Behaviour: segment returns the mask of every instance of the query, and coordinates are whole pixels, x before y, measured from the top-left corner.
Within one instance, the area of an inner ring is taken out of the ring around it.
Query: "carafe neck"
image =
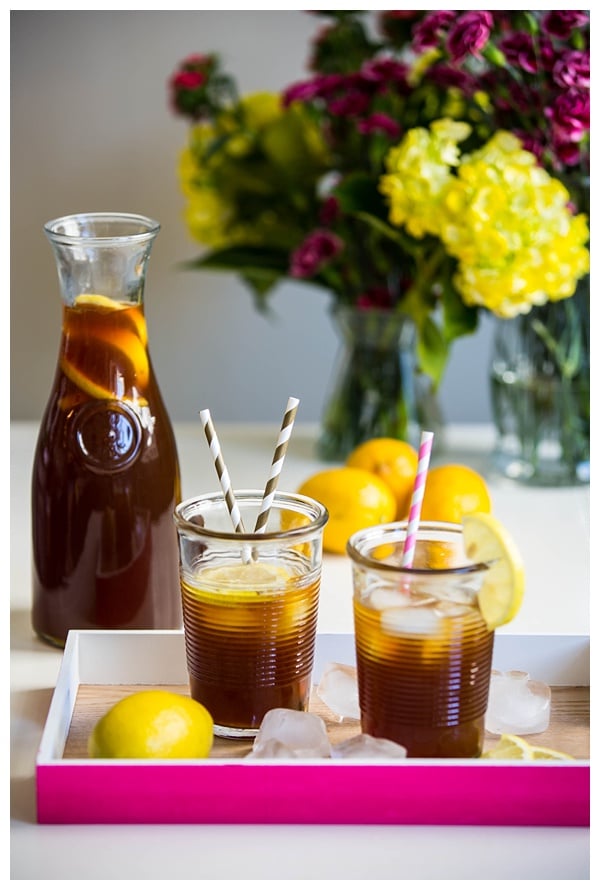
[[[88,213],[67,216],[50,221],[43,227],[53,249],[56,262],[62,299],[66,306],[73,306],[79,295],[97,295],[122,303],[137,305],[142,304],[147,266],[154,240],[160,228],[157,222],[146,217],[133,214],[111,213]]]

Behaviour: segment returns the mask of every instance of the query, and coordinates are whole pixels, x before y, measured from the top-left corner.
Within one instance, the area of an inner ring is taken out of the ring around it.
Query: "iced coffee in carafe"
[[[180,478],[174,435],[149,356],[142,294],[148,256],[159,226],[150,219],[125,214],[83,214],[53,221],[45,227],[56,257],[63,302],[62,336],[54,381],[40,429],[32,474],[33,628],[42,639],[63,646],[69,629],[133,629],[178,628],[181,624],[177,539],[171,515],[180,498]]]

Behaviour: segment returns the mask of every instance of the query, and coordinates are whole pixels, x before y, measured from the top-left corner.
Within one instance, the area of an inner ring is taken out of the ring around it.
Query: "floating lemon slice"
[[[122,391],[118,391],[117,387],[112,388],[108,387],[102,382],[95,380],[79,369],[66,355],[61,358],[61,367],[66,376],[78,387],[89,395],[99,399],[114,398],[126,398],[135,387],[138,391],[142,390],[148,382],[149,376],[149,362],[147,353],[136,334],[128,330],[121,330],[116,333],[113,339],[109,340],[99,337],[94,339],[106,353],[115,353],[112,363],[118,367],[127,368],[127,372],[120,375],[115,372],[115,381],[122,379]]]
[[[201,583],[207,583],[212,587],[224,587],[228,589],[235,589],[237,595],[241,592],[253,595],[262,591],[280,588],[288,582],[291,576],[289,572],[282,567],[263,563],[241,563],[205,569],[199,579]]]
[[[509,734],[503,734],[495,747],[483,753],[481,758],[494,759],[509,759],[530,761],[541,760],[552,760],[557,761],[574,760],[575,758],[566,753],[545,747],[531,745],[520,736]]]
[[[144,348],[148,341],[146,320],[140,307],[136,304],[118,301],[112,298],[97,294],[80,294],[75,298],[74,305],[79,308],[87,306],[114,311],[129,310],[128,319],[133,326]]]
[[[76,385],[78,389],[97,399],[110,399],[115,398],[115,394],[109,389],[95,382],[85,374],[78,370],[75,365],[63,356],[60,363],[63,372],[69,380]]]
[[[489,513],[474,513],[463,518],[463,536],[466,555],[476,563],[488,563],[489,567],[478,595],[478,600],[481,613],[490,631],[511,621],[518,612],[521,606],[525,587],[525,577],[522,559],[512,537],[500,522]]]
[[[84,306],[89,305],[114,310],[118,310],[124,308],[124,304],[106,296],[94,294],[80,294],[74,299],[75,306]]]
[[[200,596],[203,600],[207,598],[221,605],[226,605],[224,598],[234,603],[258,601],[262,596],[282,592],[287,589],[291,574],[282,567],[268,564],[252,563],[246,564],[241,563],[204,569],[192,579],[187,588],[192,595]]]

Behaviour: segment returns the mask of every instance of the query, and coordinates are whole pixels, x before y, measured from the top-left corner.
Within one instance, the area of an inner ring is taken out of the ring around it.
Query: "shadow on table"
[[[10,795],[11,819],[35,823],[37,819],[35,792],[34,761],[40,742],[53,693],[53,688],[11,692],[11,774]],[[12,743],[13,738],[19,742]]]
[[[31,614],[29,610],[22,609],[20,610],[11,610],[10,617],[10,644],[11,650],[18,651],[30,651],[54,653],[60,653],[61,649],[44,642],[37,637],[33,629],[31,622]]]

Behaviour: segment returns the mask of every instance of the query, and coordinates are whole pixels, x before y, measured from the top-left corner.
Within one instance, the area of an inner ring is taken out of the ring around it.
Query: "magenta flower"
[[[408,65],[396,61],[390,58],[377,58],[366,61],[361,67],[360,72],[361,78],[365,81],[377,84],[383,84],[387,85],[391,82],[397,82],[403,85],[407,85],[407,77],[409,70]]]
[[[488,42],[494,22],[490,11],[470,11],[459,16],[449,31],[447,39],[447,48],[453,61],[457,62],[462,61],[469,54],[477,57]]]
[[[541,134],[536,135],[516,129],[512,132],[520,139],[524,149],[532,153],[540,162],[543,158],[544,152],[544,145],[543,138]]]
[[[381,309],[385,310],[393,307],[393,298],[388,288],[384,286],[372,286],[360,294],[357,299],[356,304],[357,308],[364,310]]]
[[[590,93],[571,88],[558,96],[551,107],[545,108],[545,114],[552,123],[553,132],[557,143],[580,142],[590,128]]]
[[[433,84],[444,89],[451,87],[457,88],[467,96],[470,97],[477,91],[478,85],[474,77],[468,72],[443,63],[435,63],[427,71],[427,80]]]
[[[448,10],[430,11],[420,22],[413,27],[413,38],[412,45],[417,52],[436,47],[440,44],[440,38],[444,36],[455,20],[456,16],[456,11]]]
[[[581,162],[582,156],[580,145],[578,142],[557,142],[554,146],[554,151],[557,158],[561,163],[568,167],[577,165]],[[576,212],[577,208],[573,207],[573,211]]]
[[[186,70],[178,72],[174,75],[171,81],[172,87],[176,89],[196,89],[201,86],[206,82],[207,78],[203,72]]]
[[[558,86],[565,88],[576,87],[580,89],[585,89],[590,87],[590,57],[588,52],[573,50],[568,50],[559,57],[553,68],[553,79]]]
[[[569,39],[574,30],[587,26],[589,20],[589,16],[588,12],[581,10],[569,10],[565,11],[551,11],[542,18],[542,26],[549,35],[565,40]]]
[[[359,132],[366,135],[376,132],[382,132],[392,139],[398,138],[403,130],[397,122],[387,115],[382,113],[374,113],[358,122],[358,128]]]
[[[328,110],[332,115],[342,117],[357,117],[363,114],[369,108],[371,101],[370,96],[366,93],[357,89],[349,89],[337,97],[333,98],[328,101]]]
[[[339,202],[335,196],[328,196],[323,202],[319,211],[319,221],[324,226],[330,226],[338,220],[341,214]]]
[[[314,230],[291,255],[290,275],[295,278],[313,278],[321,268],[332,260],[342,251],[344,244],[340,238],[328,230]]]
[[[536,74],[542,71],[551,71],[556,61],[556,54],[553,43],[543,36],[535,43],[530,35],[523,32],[516,32],[499,41],[499,47],[504,54],[508,63],[516,68],[520,69],[528,74]]]
[[[297,82],[288,87],[282,94],[282,100],[285,108],[294,101],[307,102],[319,97],[326,97],[342,85],[343,85],[346,79],[343,75],[332,74],[330,75],[320,75],[309,80]]]

